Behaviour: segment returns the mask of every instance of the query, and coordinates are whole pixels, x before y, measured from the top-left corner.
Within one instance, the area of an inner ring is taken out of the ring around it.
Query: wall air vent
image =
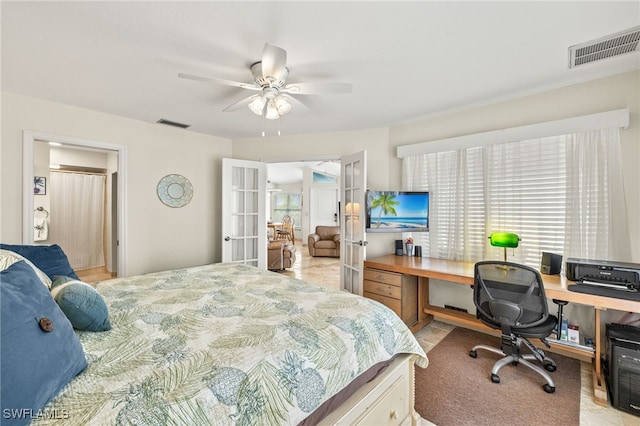
[[[640,51],[640,25],[630,29],[617,33],[594,40],[569,47],[569,58],[570,60],[569,67],[572,68],[582,65],[625,54]]]
[[[168,125],[185,129],[189,127],[190,127],[190,125],[173,121],[168,120],[164,119],[160,119],[156,122],[158,123]]]

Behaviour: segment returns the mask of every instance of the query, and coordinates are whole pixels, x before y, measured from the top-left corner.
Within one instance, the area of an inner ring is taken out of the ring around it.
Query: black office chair
[[[549,348],[549,344],[546,339],[556,327],[557,318],[549,314],[542,279],[538,271],[527,266],[501,261],[476,262],[474,274],[474,302],[477,309],[477,318],[490,327],[502,331],[501,342],[501,350],[487,345],[478,345],[472,348],[469,354],[472,358],[477,358],[477,349],[482,349],[505,356],[494,364],[491,374],[491,382],[500,383],[499,370],[510,362],[514,365],[522,364],[537,372],[547,381],[542,388],[548,393],[555,392],[555,385],[550,375],[544,370],[528,360],[536,360],[543,364],[546,370],[552,372],[557,369],[554,361],[545,357],[544,351],[534,346],[527,338],[538,338]],[[530,350],[532,354],[521,354],[522,343]]]

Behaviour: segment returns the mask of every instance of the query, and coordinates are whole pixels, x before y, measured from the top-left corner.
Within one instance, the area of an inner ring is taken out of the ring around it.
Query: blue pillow
[[[0,244],[0,249],[10,250],[19,254],[26,258],[34,264],[48,276],[52,280],[57,275],[62,275],[71,277],[75,279],[79,279],[70,265],[67,257],[59,245],[55,244],[50,246],[38,245],[16,245]]]
[[[51,293],[56,302],[67,317],[75,329],[95,332],[102,331],[106,331],[111,329],[111,325],[108,318],[108,311],[107,306],[102,297],[92,286],[81,281],[65,276],[56,276],[52,282]]]
[[[0,365],[1,386],[0,401],[2,416],[2,424],[20,425],[30,423],[32,415],[36,415],[51,400],[78,374],[87,366],[83,349],[70,323],[53,299],[47,288],[43,286],[32,268],[23,261],[19,261],[0,273],[0,318],[1,322],[0,343],[1,352]],[[40,326],[42,317],[49,319],[54,327],[52,331],[45,331],[46,325]]]

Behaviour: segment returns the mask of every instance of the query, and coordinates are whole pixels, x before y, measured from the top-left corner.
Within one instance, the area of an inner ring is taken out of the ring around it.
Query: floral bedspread
[[[344,292],[325,288],[245,265],[224,263],[105,281],[97,285],[109,308],[112,330],[100,333],[78,332],[90,365],[44,410],[51,419],[40,418],[34,424],[95,425],[127,424],[164,425],[168,424],[191,425],[267,425],[296,424],[369,367],[398,353],[418,354],[417,366],[427,367],[427,358],[414,337],[394,313],[379,303]]]

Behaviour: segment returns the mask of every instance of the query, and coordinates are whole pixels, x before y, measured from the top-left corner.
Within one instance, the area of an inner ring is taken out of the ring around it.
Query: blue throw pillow
[[[10,250],[19,254],[26,258],[34,264],[48,276],[52,280],[57,275],[62,275],[71,277],[75,279],[79,279],[70,265],[66,255],[59,245],[55,244],[50,246],[38,245],[16,245],[0,244],[0,249]]]
[[[108,311],[107,306],[102,297],[92,286],[81,281],[65,276],[56,276],[52,282],[51,293],[56,302],[68,318],[75,329],[95,332],[102,331],[106,331],[111,329],[111,325],[108,318]]]
[[[32,268],[23,261],[19,261],[0,273],[0,318],[1,322],[0,343],[1,352],[0,365],[1,386],[0,401],[3,424],[19,425],[26,424],[78,374],[83,371],[87,364],[83,349],[69,321],[57,305],[48,290],[40,281]],[[44,331],[49,328],[43,318],[48,319],[53,328],[51,331]]]

